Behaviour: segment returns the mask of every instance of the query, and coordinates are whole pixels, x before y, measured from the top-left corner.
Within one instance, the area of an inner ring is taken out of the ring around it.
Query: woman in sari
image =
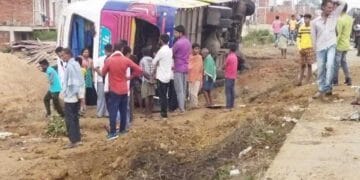
[[[93,65],[93,61],[90,56],[90,50],[87,48],[86,48],[82,51],[81,55],[82,59],[82,68],[84,68],[86,69],[85,80],[86,94],[85,99],[86,105],[92,106],[96,105],[97,99],[96,91],[95,91],[93,79],[94,72]]]

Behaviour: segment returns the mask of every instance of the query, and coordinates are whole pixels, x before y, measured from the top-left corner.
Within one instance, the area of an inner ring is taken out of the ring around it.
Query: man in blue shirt
[[[57,72],[56,73],[55,69],[49,66],[49,62],[45,59],[39,62],[43,72],[46,73],[47,77],[49,81],[50,86],[48,91],[44,98],[44,102],[46,110],[46,117],[49,117],[51,114],[50,101],[52,100],[55,109],[61,117],[64,117],[64,113],[62,108],[60,104],[59,98],[59,94],[61,91],[61,82]]]

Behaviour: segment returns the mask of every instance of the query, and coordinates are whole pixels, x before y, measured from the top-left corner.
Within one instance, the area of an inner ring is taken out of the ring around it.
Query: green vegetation
[[[42,41],[56,41],[57,37],[57,32],[54,30],[37,30],[33,32],[34,39],[40,39]]]
[[[214,180],[229,180],[230,178],[230,167],[226,166],[219,168],[216,172],[216,174],[214,178]]]
[[[268,44],[273,42],[274,38],[274,37],[270,31],[266,29],[259,29],[255,30],[251,30],[243,39],[243,44],[246,46],[250,46],[256,44],[254,45]]]
[[[52,116],[50,120],[49,121],[48,128],[47,126],[46,134],[52,137],[54,137],[65,136],[67,131],[66,132],[66,128],[65,124],[64,119],[58,116]]]

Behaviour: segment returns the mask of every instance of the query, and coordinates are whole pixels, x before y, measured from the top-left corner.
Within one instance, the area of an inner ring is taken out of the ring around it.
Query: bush
[[[246,45],[261,44],[268,44],[273,42],[274,38],[274,37],[270,31],[266,29],[260,29],[258,30],[253,30],[248,33],[243,39],[243,43]]]
[[[52,137],[54,137],[65,136],[67,133],[65,124],[64,119],[58,116],[52,116],[48,125],[46,132],[46,134]]]
[[[42,41],[56,41],[57,37],[57,32],[53,30],[38,30],[33,32],[33,35],[35,39],[40,39]]]

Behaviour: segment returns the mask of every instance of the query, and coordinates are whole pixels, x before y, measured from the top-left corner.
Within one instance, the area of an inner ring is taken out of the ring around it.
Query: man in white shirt
[[[67,48],[62,50],[63,59],[67,64],[64,73],[63,91],[65,104],[64,108],[65,112],[65,120],[67,132],[71,143],[65,147],[68,148],[72,148],[77,146],[81,142],[81,138],[79,120],[79,115],[80,105],[79,101],[82,97],[80,90],[83,86],[85,82],[83,77],[79,63],[74,60],[71,50]]]
[[[169,90],[169,86],[171,79],[173,79],[174,74],[172,69],[174,65],[173,57],[173,53],[171,48],[169,48],[168,44],[170,37],[166,34],[164,34],[160,36],[160,41],[161,47],[155,56],[153,60],[154,69],[155,69],[154,73],[156,73],[155,77],[156,77],[159,90],[159,95],[161,107],[161,116],[163,119],[167,119],[168,104],[167,95]]]
[[[340,16],[343,9],[346,3],[342,1],[328,0],[324,0],[321,7],[323,11],[320,18],[315,19],[311,23],[311,32],[314,49],[315,47],[318,72],[318,91],[313,97],[314,99],[321,98],[321,99],[326,95],[332,95],[332,87],[333,79],[335,71],[335,57],[337,41],[336,33],[336,29],[337,21]],[[335,4],[340,4],[335,8],[333,8],[337,5]]]
[[[55,50],[56,55],[58,56],[57,61],[57,69],[61,84],[62,82],[63,84],[64,78],[64,73],[66,65],[66,61],[65,63],[62,59],[62,52],[63,48],[61,47],[57,47]]]
[[[97,70],[97,73],[95,73],[95,78],[96,86],[95,88],[97,92],[97,117],[100,118],[108,116],[108,112],[106,102],[105,93],[108,92],[108,81],[108,76],[104,77],[102,76],[100,71],[103,69],[104,65],[104,63],[111,54],[112,52],[112,46],[113,45],[109,44],[105,46],[105,57],[98,58],[98,59],[94,61],[94,67],[96,72]],[[107,85],[106,90],[105,89],[105,84]]]

